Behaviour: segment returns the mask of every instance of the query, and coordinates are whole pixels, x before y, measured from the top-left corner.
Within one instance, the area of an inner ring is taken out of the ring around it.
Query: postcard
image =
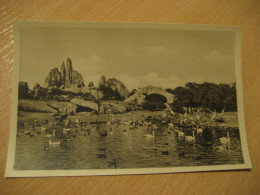
[[[14,26],[14,41],[15,49],[12,92],[12,108],[6,177],[82,176],[95,175],[144,174],[247,169],[252,168],[248,151],[244,118],[241,67],[241,27],[176,24],[85,22],[16,22]]]

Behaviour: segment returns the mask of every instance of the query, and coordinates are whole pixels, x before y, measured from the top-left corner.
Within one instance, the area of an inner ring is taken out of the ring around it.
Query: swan
[[[168,125],[169,129],[173,129],[174,127],[173,123],[168,123]]]
[[[193,132],[193,136],[185,136],[185,141],[194,142],[195,142],[195,138],[194,131]]]
[[[184,136],[184,132],[180,131],[178,133],[178,137],[183,138]]]
[[[52,145],[60,145],[60,141],[53,141],[49,140],[49,144]]]
[[[197,127],[196,131],[197,129],[197,134],[202,134],[203,133],[203,129],[202,128],[198,128],[198,125]]]
[[[220,143],[224,145],[231,143],[230,142],[229,132],[227,130],[227,137],[223,137],[219,138]]]
[[[45,127],[41,127],[41,133],[45,133],[45,132],[47,128]]]
[[[64,128],[63,131],[64,134],[68,133],[70,130],[70,128]]]
[[[52,145],[60,145],[60,140],[58,141],[54,141],[54,137],[56,136],[56,131],[54,128],[53,133],[52,137],[53,135],[53,140],[49,140],[49,144]]]
[[[152,134],[145,134],[144,137],[147,138],[154,138],[154,131],[152,131]]]

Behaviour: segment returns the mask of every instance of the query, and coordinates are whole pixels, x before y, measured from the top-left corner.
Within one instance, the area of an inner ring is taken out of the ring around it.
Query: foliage
[[[116,100],[120,101],[124,100],[124,96],[123,98],[117,90],[113,90],[112,88],[103,86],[100,86],[99,89],[103,94],[103,100]]]
[[[173,90],[168,88],[167,91],[175,95],[176,101],[172,106],[174,110],[176,105],[178,107],[182,106],[193,109],[198,107],[212,110],[221,111],[224,107],[226,111],[237,111],[236,88],[236,83],[228,84],[218,84],[205,82],[200,84],[199,83],[189,82],[183,87],[178,87]]]
[[[21,99],[27,99],[32,97],[32,96],[29,89],[28,84],[27,82],[19,82],[18,93],[18,98]]]
[[[165,103],[167,102],[167,98],[166,100],[165,96],[158,94],[152,93],[154,94],[151,94],[147,96],[146,95],[145,101],[147,101],[143,104],[143,108],[146,109],[150,110],[151,111],[156,111],[161,110],[166,108]]]

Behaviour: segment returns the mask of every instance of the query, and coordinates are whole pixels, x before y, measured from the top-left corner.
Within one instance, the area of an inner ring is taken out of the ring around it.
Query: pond
[[[209,128],[200,134],[195,133],[195,141],[191,141],[180,137],[175,129],[164,126],[153,128],[143,125],[120,124],[112,125],[105,123],[85,123],[85,125],[75,124],[71,125],[71,127],[64,131],[64,124],[46,124],[42,118],[42,122],[31,127],[31,124],[23,121],[18,123],[16,146],[15,165],[15,170],[41,170],[96,169],[136,168],[177,167],[215,165],[239,164],[244,163],[243,159],[238,128],[229,128],[230,143],[227,145],[222,145],[219,141],[219,137],[226,137],[226,130]],[[192,129],[182,129],[185,135],[192,137]],[[50,144],[51,141],[55,142],[52,135],[55,128],[56,141],[60,144]]]

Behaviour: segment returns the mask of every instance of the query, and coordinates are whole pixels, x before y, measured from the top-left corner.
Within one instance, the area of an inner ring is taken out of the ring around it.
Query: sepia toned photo
[[[250,169],[251,165],[247,146],[243,107],[241,71],[241,27],[194,25],[137,23],[35,22],[19,22],[14,25],[15,58],[14,63],[12,109],[8,158],[6,173],[6,177],[22,177],[135,174],[164,173],[244,169]]]

